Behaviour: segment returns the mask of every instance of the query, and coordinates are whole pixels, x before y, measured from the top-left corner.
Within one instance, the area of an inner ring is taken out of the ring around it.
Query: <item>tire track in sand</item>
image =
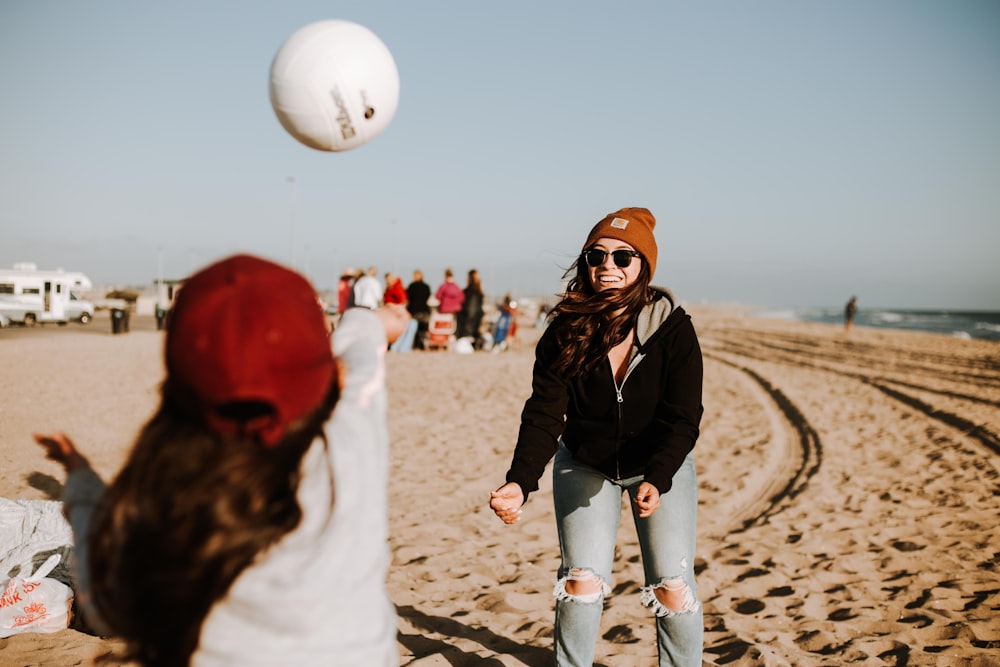
[[[1000,455],[1000,436],[984,423],[962,416],[966,414],[977,414],[1000,407],[1000,389],[996,378],[997,362],[991,358],[957,359],[953,357],[901,351],[889,359],[876,347],[853,342],[800,336],[767,336],[757,333],[742,332],[738,340],[727,339],[717,344],[716,351],[754,360],[799,367],[810,367],[864,383],[877,389],[889,397],[943,424],[961,431],[995,455]],[[921,378],[921,383],[899,377],[899,373],[908,373],[907,378]],[[948,404],[949,409],[929,402]],[[848,354],[857,355],[850,362],[847,358]],[[927,400],[920,398],[920,394],[927,395]]]
[[[729,503],[741,508],[734,513],[729,523],[728,533],[739,533],[763,522],[780,511],[787,503],[805,490],[809,481],[819,470],[822,462],[822,445],[816,431],[789,397],[760,374],[752,369],[718,355],[705,352],[705,358],[722,364],[736,372],[736,378],[760,406],[766,417],[770,431],[769,450],[763,465],[771,470],[763,484],[743,494],[730,498]]]
[[[747,374],[775,402],[783,399],[767,389],[768,384],[795,400],[782,412],[790,421],[819,434],[821,471],[801,472],[810,489],[788,477],[784,502],[757,511],[762,519],[722,537],[702,564],[706,629],[705,660],[712,664],[758,667],[772,665],[894,664],[898,665],[995,664],[989,655],[999,644],[995,612],[998,599],[995,512],[1000,423],[1000,365],[997,347],[936,337],[858,331],[849,336],[835,329],[750,321],[734,326],[708,326],[700,336],[706,358]]]

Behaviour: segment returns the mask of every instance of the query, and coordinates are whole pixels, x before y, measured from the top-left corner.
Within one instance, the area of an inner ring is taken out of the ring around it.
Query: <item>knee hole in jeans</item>
[[[570,600],[585,604],[598,602],[611,593],[610,586],[596,573],[592,570],[583,568],[570,568],[566,574],[557,581],[553,593],[557,600]]]
[[[681,614],[693,613],[699,609],[699,603],[687,582],[682,577],[666,578],[654,586],[647,586],[643,587],[640,598],[643,605],[651,609],[657,617],[666,617]]]

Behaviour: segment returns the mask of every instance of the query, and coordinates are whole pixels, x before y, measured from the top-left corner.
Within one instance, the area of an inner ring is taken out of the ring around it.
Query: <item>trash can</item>
[[[127,309],[117,308],[112,308],[111,312],[112,334],[128,333],[129,329],[129,313]]]

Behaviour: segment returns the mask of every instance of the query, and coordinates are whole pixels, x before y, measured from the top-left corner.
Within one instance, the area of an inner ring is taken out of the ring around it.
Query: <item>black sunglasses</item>
[[[584,251],[581,256],[586,262],[589,267],[595,268],[603,265],[608,255],[610,253],[616,266],[620,268],[627,268],[632,262],[633,258],[641,256],[639,252],[633,250],[621,249],[609,252],[598,248],[593,248]]]

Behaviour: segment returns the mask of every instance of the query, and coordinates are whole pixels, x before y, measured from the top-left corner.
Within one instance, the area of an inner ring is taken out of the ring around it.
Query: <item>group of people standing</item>
[[[392,345],[394,351],[407,351],[411,349],[424,349],[428,347],[429,326],[432,310],[431,297],[436,301],[436,313],[452,317],[455,338],[471,338],[475,349],[481,349],[484,342],[483,328],[485,296],[479,272],[475,269],[469,270],[465,288],[457,284],[452,268],[445,269],[443,282],[433,293],[421,270],[414,270],[411,282],[405,287],[401,277],[390,272],[384,273],[384,282],[379,279],[375,267],[369,267],[366,271],[347,268],[339,278],[337,312],[342,313],[353,307],[362,307],[374,310],[385,304],[403,304],[412,317],[413,325]],[[499,320],[495,328],[502,328],[504,337],[511,338],[516,332],[516,305],[508,293],[500,307]],[[495,340],[497,332],[492,330],[489,336]]]

